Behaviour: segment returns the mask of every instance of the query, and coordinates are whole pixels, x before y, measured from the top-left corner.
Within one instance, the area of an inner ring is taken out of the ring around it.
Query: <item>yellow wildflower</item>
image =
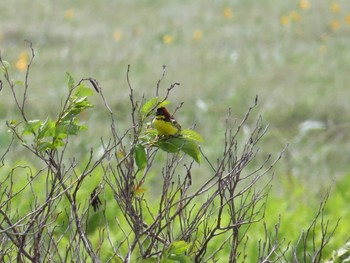
[[[203,34],[201,30],[196,30],[193,34],[193,40],[196,41],[200,41],[202,38]]]
[[[332,3],[330,7],[331,11],[334,13],[338,13],[340,10],[340,5],[337,3]]]
[[[310,8],[310,2],[307,0],[300,0],[299,5],[300,9],[301,9],[305,10]]]
[[[222,14],[223,12],[223,16],[227,19],[229,19],[233,17],[233,13],[232,9],[228,7],[228,8],[223,9]]]
[[[119,42],[122,38],[123,34],[122,31],[118,30],[117,30],[115,31],[114,32],[113,37],[116,42]]]
[[[302,19],[301,15],[297,12],[295,11],[293,11],[289,13],[289,18],[293,21],[300,21]]]
[[[350,14],[348,14],[345,18],[346,23],[349,24],[350,24]]]
[[[280,17],[280,22],[283,26],[287,26],[290,22],[289,17],[285,15],[284,15]]]
[[[65,15],[65,19],[70,20],[74,18],[75,14],[73,9],[68,9],[67,11],[66,9]]]
[[[333,31],[336,31],[340,29],[341,25],[339,21],[337,20],[333,20],[331,23],[331,27]]]
[[[169,34],[165,34],[163,37],[163,43],[165,44],[169,44],[173,43],[174,39],[174,38],[173,36]]]
[[[23,71],[25,71],[27,67],[29,58],[27,53],[25,52],[21,52],[17,61],[15,64],[15,66],[18,70]]]

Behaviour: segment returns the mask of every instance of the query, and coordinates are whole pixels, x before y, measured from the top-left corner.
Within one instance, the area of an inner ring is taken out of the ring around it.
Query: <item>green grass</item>
[[[213,159],[222,151],[216,147],[221,140],[227,109],[231,106],[233,118],[241,119],[249,106],[253,104],[255,95],[259,95],[259,106],[255,116],[262,115],[264,122],[270,124],[270,131],[261,144],[262,156],[280,151],[286,143],[291,143],[284,158],[277,166],[274,179],[274,200],[281,198],[287,207],[294,198],[298,188],[302,189],[303,201],[317,208],[325,190],[330,184],[334,184],[334,206],[339,206],[337,216],[343,216],[343,222],[350,220],[348,209],[339,204],[350,183],[345,177],[349,174],[349,107],[348,74],[350,24],[346,24],[346,18],[350,13],[350,5],[346,0],[338,1],[340,8],[339,12],[334,12],[330,9],[331,1],[324,2],[312,1],[309,9],[301,9],[297,1],[214,1],[107,1],[103,2],[83,1],[65,1],[55,2],[35,0],[27,3],[17,0],[0,2],[0,48],[2,57],[11,63],[13,76],[23,80],[24,74],[15,65],[21,52],[30,53],[26,39],[33,43],[36,55],[30,77],[31,90],[29,98],[32,118],[44,118],[48,112],[52,117],[59,109],[61,99],[66,92],[65,71],[70,72],[77,80],[84,77],[95,77],[102,87],[115,114],[120,130],[128,126],[128,88],[126,80],[127,65],[131,64],[130,79],[136,94],[150,98],[154,96],[156,83],[162,72],[162,65],[167,65],[165,77],[161,84],[161,95],[174,81],[182,84],[173,91],[171,98],[173,109],[183,101],[185,106],[175,115],[184,128],[194,124],[207,141],[201,147]],[[85,119],[89,124],[86,141],[76,141],[81,155],[93,145],[98,145],[100,136],[108,136],[108,113],[104,111],[100,101],[95,99],[95,107]],[[4,146],[9,139],[3,122],[14,117],[14,104],[1,102],[0,107],[0,144]],[[310,120],[318,121],[325,125],[324,129],[311,129],[302,134],[300,124]],[[288,26],[280,23],[281,16],[287,16],[293,11],[300,15],[300,21],[289,20]],[[274,213],[285,212],[290,216],[294,215],[292,210],[276,207]],[[4,101],[11,95],[5,88],[0,93]],[[174,40],[168,44],[163,42],[164,35],[170,35]],[[333,21],[339,21],[341,27],[335,31],[331,26]],[[225,17],[223,11],[232,9],[232,17]],[[338,232],[338,246],[346,238]],[[194,35],[199,30],[203,36],[195,41]],[[122,34],[118,42],[114,38],[114,34]],[[350,232],[343,224],[341,233]]]

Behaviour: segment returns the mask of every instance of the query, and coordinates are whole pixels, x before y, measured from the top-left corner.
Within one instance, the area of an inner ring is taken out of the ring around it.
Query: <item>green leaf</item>
[[[6,73],[10,67],[11,66],[9,62],[4,60],[1,61],[2,65],[1,69],[3,74],[7,74]]]
[[[118,256],[114,256],[110,262],[117,263],[124,263],[124,259],[123,261],[122,257]]]
[[[92,89],[87,87],[83,84],[83,83],[79,85],[76,89],[74,93],[74,96],[81,97],[85,97],[85,98],[89,96],[92,96],[93,95],[93,91]]]
[[[23,87],[25,86],[25,83],[23,81],[17,80],[13,82],[15,83],[13,84]]]
[[[189,140],[185,138],[181,137],[170,137],[168,138],[164,138],[158,141],[156,144],[159,148],[165,151],[170,153],[174,153],[179,151],[181,150],[182,151],[194,159],[197,163],[201,163],[201,158],[200,152],[198,146],[193,140]]]
[[[69,135],[77,135],[78,132],[82,130],[86,130],[87,128],[87,127],[83,125],[79,125],[79,122],[77,118],[72,118],[71,120],[67,121],[60,122],[55,128],[55,135],[53,135],[57,138],[64,138],[68,136]]]
[[[137,166],[139,170],[143,170],[146,167],[147,163],[147,158],[145,148],[140,144],[138,144],[135,149],[135,161]]]
[[[48,117],[40,126],[39,131],[37,135],[37,139],[41,139],[47,137],[51,137],[55,135],[55,126],[54,122],[52,122]]]
[[[67,82],[69,90],[72,90],[73,89],[75,84],[74,84],[75,82],[73,78],[70,74],[71,73],[66,72],[67,78]]]
[[[157,107],[162,107],[167,105],[171,102],[166,100],[160,103],[159,102],[159,98],[157,97],[155,97],[151,99],[144,104],[141,110],[141,112],[143,115],[147,115],[153,110]]]
[[[73,102],[74,108],[77,108],[81,110],[81,111],[88,108],[92,108],[93,106],[87,99],[87,97],[83,97],[78,99]]]
[[[82,110],[83,109],[76,108],[72,108],[63,115],[61,121],[64,122],[68,122],[76,117]]]
[[[63,138],[67,137],[68,133],[67,132],[67,126],[71,124],[67,121],[68,122],[61,122],[57,125],[55,127],[55,132],[54,137],[59,138]]]
[[[154,137],[158,136],[158,131],[156,129],[152,128],[150,128],[146,129],[143,133],[146,135],[148,135],[152,138],[156,138]],[[150,127],[152,125],[150,124],[146,124]]]
[[[85,125],[79,125],[80,129],[80,131],[84,131],[88,130],[88,127]]]
[[[66,125],[66,131],[67,135],[77,135],[78,131],[80,130],[80,126],[72,122]]]
[[[181,148],[184,144],[184,140],[183,138],[169,137],[170,138],[165,138],[158,141],[156,144],[159,148],[167,152],[171,153],[175,153],[181,150]]]
[[[158,262],[157,258],[145,258],[147,259],[142,259],[142,263],[157,263]]]
[[[196,141],[201,142],[205,141],[204,140],[201,135],[196,132],[196,131],[188,129],[183,129],[185,130],[182,130],[180,134],[187,139]]]
[[[92,108],[93,106],[90,102],[85,99],[84,100],[80,100],[76,103],[73,102],[73,105],[65,112],[61,118],[61,121],[69,121],[74,118],[78,115],[83,111],[89,108]]]
[[[169,248],[169,252],[171,252],[173,254],[179,255],[184,253],[185,252],[186,252],[190,245],[185,242],[186,241],[180,240],[178,241],[176,241],[172,242]]]
[[[141,114],[142,113],[145,115],[149,113],[153,108],[155,108],[158,103],[158,97],[155,97],[151,99],[144,104],[141,110]]]
[[[197,254],[197,251],[198,253],[200,246],[201,248],[201,242],[197,239],[198,240],[193,240],[195,241],[191,242],[191,246],[189,248],[187,252],[188,255],[193,255]]]
[[[61,139],[63,138],[56,138],[53,144],[53,145],[55,148],[56,149],[59,147],[61,147],[65,145],[65,142]]]
[[[39,142],[37,145],[38,152],[39,151],[44,151],[48,149],[54,149],[55,151],[56,147],[51,143],[47,142]]]
[[[193,141],[189,140],[186,140],[186,144],[182,148],[181,150],[191,157],[198,163],[202,162],[201,161],[201,156],[198,145]]]
[[[173,263],[177,262],[182,263],[191,263],[193,262],[190,258],[185,255],[171,255],[167,258],[171,260],[172,261],[167,261],[165,262]]]
[[[157,108],[167,106],[165,105],[171,104],[169,103],[171,102],[166,100],[162,102],[157,105]]]
[[[163,257],[161,261],[163,263],[172,263],[176,262],[185,263],[189,263],[193,262],[185,253],[191,245],[189,244],[184,241],[180,240],[181,241],[175,241],[172,243],[170,245],[163,255]]]
[[[40,120],[29,120],[26,124],[25,122],[24,128],[22,132],[22,135],[26,135],[36,133],[41,125],[42,123],[42,121]]]

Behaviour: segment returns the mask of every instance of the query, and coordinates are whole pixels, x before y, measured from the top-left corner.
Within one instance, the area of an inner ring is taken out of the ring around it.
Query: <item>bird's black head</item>
[[[164,107],[159,107],[156,112],[156,116],[165,116],[163,117],[167,120],[170,120],[172,117],[168,110]]]
[[[160,116],[165,115],[164,112],[165,108],[163,107],[161,107],[157,109],[156,112],[156,116]]]

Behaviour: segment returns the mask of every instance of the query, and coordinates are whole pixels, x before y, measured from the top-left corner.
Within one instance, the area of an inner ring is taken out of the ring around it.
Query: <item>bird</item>
[[[156,110],[155,117],[152,122],[153,125],[156,129],[159,135],[164,136],[176,136],[180,134],[181,130],[181,126],[169,112],[165,107],[160,107]]]

